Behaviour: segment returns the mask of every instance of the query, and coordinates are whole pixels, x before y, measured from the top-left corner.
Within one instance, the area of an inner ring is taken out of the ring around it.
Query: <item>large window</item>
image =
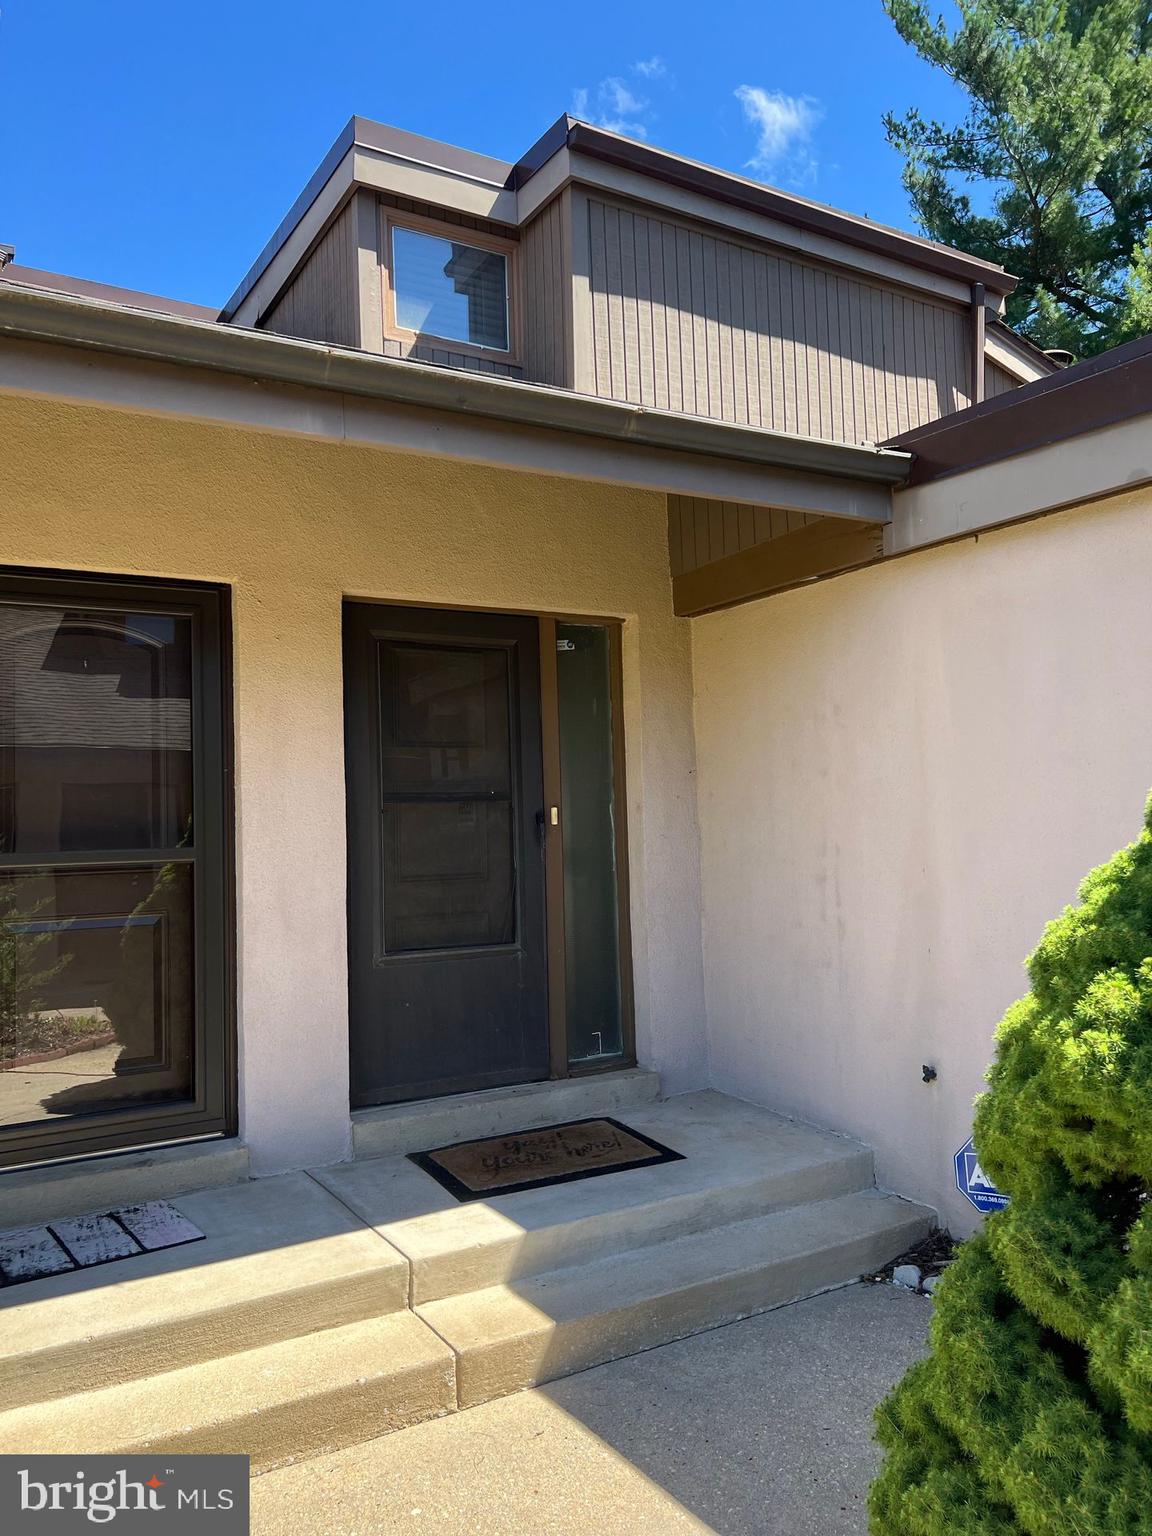
[[[226,898],[222,606],[218,592],[86,579],[0,574],[0,1164],[230,1129]]]
[[[457,241],[398,224],[391,226],[391,287],[396,330],[497,352],[510,352],[508,256],[503,249]]]

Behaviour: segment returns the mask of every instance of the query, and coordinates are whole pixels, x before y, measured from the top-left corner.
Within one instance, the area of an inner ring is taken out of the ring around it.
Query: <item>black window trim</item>
[[[0,1170],[236,1134],[237,1118],[234,813],[230,589],[220,585],[129,576],[0,566],[0,602],[188,614],[195,620],[193,660],[193,794],[195,841],[192,849],[114,850],[36,859],[0,855],[0,872],[37,867],[110,867],[194,860],[197,872],[193,910],[195,958],[195,1100],[189,1105],[138,1106],[64,1121],[36,1122],[0,1129]]]

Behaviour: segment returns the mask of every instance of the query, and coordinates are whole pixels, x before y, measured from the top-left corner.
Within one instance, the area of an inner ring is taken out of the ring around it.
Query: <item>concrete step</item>
[[[187,1144],[112,1154],[44,1167],[22,1167],[0,1170],[0,1230],[38,1224],[51,1220],[156,1199],[169,1199],[192,1192],[244,1182],[250,1173],[248,1147],[233,1137]]]
[[[889,1260],[928,1232],[935,1218],[929,1210],[872,1189],[791,1208],[591,1263],[420,1305],[415,1310],[456,1353],[459,1406],[466,1407],[753,1314],[851,1280]]]
[[[635,1068],[563,1080],[532,1083],[352,1112],[354,1155],[359,1158],[403,1155],[457,1142],[599,1115],[609,1115],[658,1100],[660,1093],[659,1074],[645,1069]]]
[[[152,1452],[248,1454],[256,1471],[357,1443],[456,1409],[454,1355],[424,1323],[408,1312],[399,1313],[329,1329],[119,1385],[0,1413],[0,1453],[125,1454]]]
[[[406,1260],[309,1177],[301,1172],[180,1197],[172,1203],[206,1234],[205,1240],[0,1290],[0,1410],[90,1391],[274,1343],[298,1335],[396,1312],[408,1304],[408,1266]]]
[[[313,1175],[411,1262],[411,1303],[417,1305],[664,1242],[788,1207],[868,1188],[874,1180],[871,1151],[853,1140],[806,1126],[711,1091],[627,1108],[622,1117],[628,1125],[683,1154],[685,1160],[462,1204],[406,1158],[363,1160],[315,1171]]]

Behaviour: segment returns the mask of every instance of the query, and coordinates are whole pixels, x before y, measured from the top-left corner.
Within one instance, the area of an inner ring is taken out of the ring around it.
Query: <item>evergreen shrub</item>
[[[877,1412],[878,1437],[887,1454],[869,1498],[872,1536],[1152,1536],[1152,1131],[1152,798],[1139,839],[1089,875],[1080,888],[1080,903],[1049,924],[1028,965],[1032,988],[1002,1019],[987,1092],[977,1101],[974,1137],[982,1167],[1012,1202],[966,1242],[936,1291],[928,1357],[912,1368]]]

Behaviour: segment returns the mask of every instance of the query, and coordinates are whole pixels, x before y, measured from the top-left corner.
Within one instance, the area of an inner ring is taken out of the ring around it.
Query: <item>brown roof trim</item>
[[[909,487],[1011,457],[1152,412],[1152,336],[1147,336],[914,430],[893,437],[884,446],[910,451],[915,455]]]
[[[996,265],[944,246],[672,153],[567,116],[559,119],[518,163],[514,171],[515,185],[524,185],[562,146],[570,149],[733,205],[968,283],[983,282],[992,293],[1010,294],[1018,280]]]
[[[50,272],[12,263],[0,268],[0,283],[8,283],[93,299],[110,304],[203,320],[216,321],[219,312],[214,308]]]
[[[514,171],[512,164],[355,115],[347,123],[220,313],[221,320],[229,321],[252,288],[285,243],[349,150],[357,146],[428,164],[468,178],[501,187],[512,185]]]

